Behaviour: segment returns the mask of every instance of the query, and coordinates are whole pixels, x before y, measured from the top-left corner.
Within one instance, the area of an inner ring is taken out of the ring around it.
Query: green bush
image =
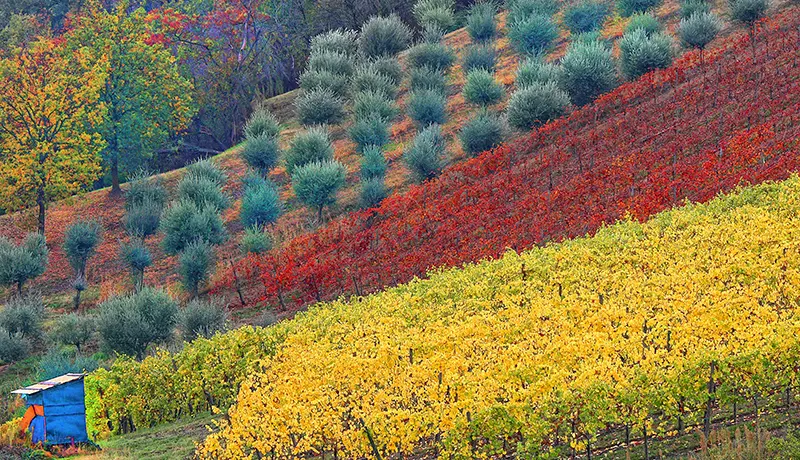
[[[244,130],[245,138],[248,140],[263,136],[274,138],[278,136],[281,130],[280,125],[272,113],[264,107],[258,107],[251,115],[246,124]]]
[[[446,109],[446,97],[437,91],[429,90],[423,90],[421,91],[413,91],[410,96],[407,108],[408,114],[418,126],[423,127],[432,124],[441,124],[445,122],[447,118]]]
[[[198,207],[212,207],[216,212],[220,212],[228,207],[229,203],[229,199],[223,192],[218,184],[205,177],[200,177],[192,175],[186,175],[179,182],[177,188],[178,196],[179,200],[192,202]]]
[[[542,15],[551,17],[559,11],[560,7],[560,3],[556,0],[510,0],[505,3],[509,12],[506,22],[509,25],[534,15]]]
[[[216,184],[220,187],[224,186],[227,181],[227,175],[214,161],[209,158],[196,161],[188,166],[186,174],[184,177],[204,178]]]
[[[322,51],[317,53],[313,53],[309,56],[308,67],[308,71],[325,71],[334,74],[346,76],[351,76],[354,71],[354,65],[350,57],[346,54],[333,51]]]
[[[362,27],[358,43],[359,49],[363,55],[370,58],[374,58],[388,56],[394,56],[401,51],[407,48],[412,36],[411,30],[395,15],[391,15],[387,17],[371,17]]]
[[[202,240],[195,240],[187,245],[180,254],[178,271],[181,276],[184,287],[193,299],[198,296],[200,286],[208,280],[216,263],[214,251],[211,245]]]
[[[362,155],[360,173],[362,181],[366,181],[368,179],[379,177],[384,177],[387,169],[387,162],[382,148],[373,145],[365,148]]]
[[[508,103],[507,111],[510,124],[517,129],[526,130],[539,126],[564,114],[569,104],[569,97],[565,92],[559,89],[555,83],[549,82],[544,84],[535,83],[513,93]]]
[[[267,252],[272,249],[273,245],[272,239],[269,233],[262,227],[247,227],[241,237],[239,244],[241,249],[244,254],[262,254]]]
[[[293,189],[298,199],[304,204],[318,210],[318,219],[322,220],[322,212],[325,206],[331,206],[335,204],[337,191],[345,185],[346,169],[341,163],[331,160],[324,160],[307,164],[296,169],[292,176]]]
[[[130,271],[136,292],[144,286],[144,270],[152,264],[152,255],[142,241],[133,240],[130,244],[125,244],[121,246],[121,254],[124,261]]]
[[[754,23],[763,18],[766,13],[768,6],[768,0],[729,0],[729,4],[731,11],[731,17],[737,21],[752,27]]]
[[[407,60],[408,66],[412,69],[426,68],[440,72],[447,72],[454,62],[455,56],[452,50],[448,47],[440,43],[421,43],[409,49],[407,56]]]
[[[368,65],[377,73],[386,77],[396,86],[400,85],[404,76],[405,72],[398,60],[394,57],[384,56],[386,57],[379,57],[373,58],[368,61]]]
[[[504,89],[495,79],[491,72],[481,69],[477,69],[469,72],[462,90],[464,98],[467,102],[482,106],[487,106],[495,104],[503,98],[504,94]]]
[[[356,144],[356,150],[362,153],[366,147],[373,146],[382,147],[390,141],[389,128],[386,120],[378,116],[374,116],[367,118],[360,118],[355,121],[349,131],[350,137]]]
[[[129,208],[124,219],[124,223],[126,231],[131,237],[145,239],[158,231],[161,215],[163,211],[163,205],[152,201],[144,201],[134,207]]]
[[[494,71],[496,63],[496,53],[493,45],[489,44],[487,45],[472,45],[466,48],[462,60],[462,71],[466,74],[475,69],[483,69],[492,72]]]
[[[327,52],[336,52],[351,56],[355,56],[358,50],[357,40],[358,36],[357,32],[350,30],[342,29],[338,29],[322,33],[317,35],[312,38],[310,46],[310,54],[317,54]]]
[[[249,166],[256,171],[264,175],[268,174],[277,164],[280,153],[278,138],[266,135],[261,135],[254,137],[248,138],[243,147],[242,152],[242,157]]]
[[[577,34],[599,30],[610,13],[609,8],[606,3],[590,0],[584,0],[579,3],[567,9],[564,13],[564,25],[569,29],[572,34]]]
[[[447,86],[445,75],[439,72],[426,68],[419,69],[412,69],[410,73],[410,88],[412,92],[431,90],[443,95],[445,94]]]
[[[682,0],[680,4],[680,15],[683,20],[690,17],[695,13],[711,13],[711,6],[707,0]]]
[[[35,336],[40,332],[42,321],[44,320],[45,310],[41,297],[37,295],[30,295],[20,296],[18,295],[11,298],[0,311],[0,328],[7,331],[10,336],[28,337]]]
[[[166,205],[168,197],[167,191],[158,177],[150,177],[146,171],[140,170],[134,174],[128,184],[129,186],[125,196],[126,201],[125,206],[126,210],[143,205],[145,203],[151,203],[157,205],[161,210]]]
[[[518,53],[526,55],[541,55],[551,48],[553,42],[558,36],[558,28],[554,21],[549,17],[541,14],[534,14],[518,20],[510,24],[508,33],[508,37],[513,47]]]
[[[649,13],[636,13],[631,16],[624,32],[627,34],[637,30],[643,30],[649,36],[658,33],[662,31],[662,25],[656,18]]]
[[[628,17],[638,12],[644,12],[658,7],[664,0],[618,0],[617,7],[620,14],[625,17]]]
[[[683,44],[687,47],[699,49],[703,49],[715,38],[722,28],[722,24],[718,17],[712,13],[708,12],[702,13],[703,12],[694,14],[688,18],[681,19],[677,32]]]
[[[360,196],[362,208],[373,208],[379,206],[382,201],[386,198],[387,192],[383,177],[375,177],[361,181],[361,191]]]
[[[0,329],[0,362],[6,363],[6,364],[15,362],[25,358],[29,354],[30,345],[28,339],[16,336],[12,336],[7,333],[7,331]]]
[[[72,313],[58,318],[47,336],[55,343],[65,346],[74,346],[80,354],[81,347],[91,339],[95,329],[95,321],[94,317],[75,313]]]
[[[598,96],[614,88],[617,84],[616,66],[612,56],[611,50],[600,42],[590,41],[591,42],[574,43],[570,46],[561,61],[560,86],[568,94],[571,101],[579,107],[592,101]]]
[[[301,75],[299,83],[300,88],[306,92],[318,90],[329,90],[334,95],[341,98],[345,98],[349,92],[349,77],[346,75],[333,73],[326,70],[308,70]]]
[[[301,124],[305,126],[328,124],[337,124],[345,118],[344,101],[335,95],[331,90],[322,88],[309,91],[304,91],[296,99],[294,103],[298,118]]]
[[[194,202],[180,200],[170,205],[165,211],[161,223],[161,229],[165,235],[162,241],[162,246],[165,252],[172,255],[178,254],[189,244],[198,240],[203,240],[213,244],[221,244],[226,238],[226,231],[221,218],[214,208],[209,206],[199,207]]]
[[[15,244],[5,237],[0,236],[0,286],[16,286],[18,294],[21,294],[26,282],[43,274],[47,266],[49,253],[44,236],[37,233],[30,233],[20,245]]]
[[[539,58],[529,58],[524,61],[518,66],[515,78],[515,85],[518,90],[537,83],[542,84],[549,82],[558,82],[560,75],[560,68],[553,64],[544,61]]]
[[[374,118],[378,118],[387,122],[393,120],[397,115],[399,110],[393,100],[387,98],[383,92],[366,91],[357,93],[354,98],[353,107],[353,112],[356,120],[361,120]]]
[[[467,155],[474,156],[479,153],[495,148],[504,141],[508,131],[506,121],[499,115],[483,110],[463,125],[459,134],[459,138],[463,149]]]
[[[619,42],[622,71],[629,79],[633,80],[644,74],[656,69],[668,67],[672,62],[674,54],[673,50],[674,44],[672,38],[663,33],[658,33],[648,36],[644,30],[637,30],[623,35]]]
[[[218,332],[224,331],[228,317],[226,306],[214,299],[208,300],[202,300],[194,299],[188,303],[179,316],[179,327],[182,333],[183,340],[188,342],[193,340],[198,337],[209,337]]]
[[[37,380],[47,380],[69,373],[78,373],[91,372],[95,370],[99,367],[99,362],[94,358],[77,354],[66,353],[59,350],[51,350],[42,357],[38,364],[38,368],[36,376]]]
[[[454,29],[456,25],[456,18],[454,9],[455,5],[453,0],[418,0],[413,7],[413,13],[418,23],[423,26],[433,26],[445,32],[448,32]]]
[[[296,168],[315,161],[323,161],[333,159],[334,151],[326,129],[322,127],[315,127],[297,134],[288,150],[284,159],[287,173],[291,176]]]
[[[245,228],[266,226],[275,223],[282,213],[283,207],[277,187],[269,181],[263,180],[262,182],[249,184],[245,187],[241,202],[240,211],[240,218]]]
[[[398,87],[391,78],[377,71],[373,65],[366,65],[359,68],[356,72],[351,82],[351,88],[354,94],[365,92],[381,93],[387,99],[391,100],[396,99]]]
[[[446,142],[438,124],[432,124],[423,129],[417,134],[412,143],[403,153],[403,158],[418,183],[436,177],[442,170],[446,146]]]
[[[165,343],[171,340],[174,327],[177,319],[178,309],[177,303],[164,291],[151,288],[144,288],[136,293],[111,298],[100,305],[97,321],[98,331],[105,345],[118,353],[127,355],[142,359],[149,345],[155,343]]]
[[[475,42],[486,42],[492,40],[495,36],[497,32],[495,17],[497,13],[497,6],[489,0],[480,0],[471,6],[466,17],[466,28],[471,38]]]

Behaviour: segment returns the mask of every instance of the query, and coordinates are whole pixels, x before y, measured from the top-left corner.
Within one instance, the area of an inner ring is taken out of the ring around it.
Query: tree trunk
[[[37,194],[38,216],[38,231],[41,235],[45,234],[46,205],[45,199],[44,186],[40,184]]]
[[[111,161],[110,171],[112,180],[112,185],[111,189],[110,194],[115,195],[121,194],[121,190],[119,176],[118,158],[116,156],[112,156]]]

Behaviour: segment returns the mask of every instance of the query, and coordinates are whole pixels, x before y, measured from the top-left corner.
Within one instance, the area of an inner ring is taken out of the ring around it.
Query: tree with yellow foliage
[[[93,56],[84,48],[76,48],[66,54],[56,41],[41,39],[26,49],[17,50],[7,58],[0,60],[0,207],[7,210],[28,208],[35,202],[38,209],[38,231],[44,235],[46,206],[48,202],[62,198],[83,190],[99,177],[101,170],[100,152],[106,147],[103,137],[94,131],[103,121],[106,114],[106,107],[100,100],[100,94],[106,78],[108,63],[104,56]]]

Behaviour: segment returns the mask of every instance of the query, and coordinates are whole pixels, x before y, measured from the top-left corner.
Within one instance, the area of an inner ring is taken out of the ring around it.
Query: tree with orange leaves
[[[0,62],[0,207],[7,210],[28,208],[35,204],[38,208],[38,232],[44,235],[46,203],[82,191],[100,176],[101,168],[100,154],[106,144],[96,128],[102,123],[106,113],[105,105],[100,101],[100,93],[106,78],[108,63],[104,56],[93,56],[84,48],[75,49],[67,54],[57,41],[41,39],[26,49],[20,49]]]

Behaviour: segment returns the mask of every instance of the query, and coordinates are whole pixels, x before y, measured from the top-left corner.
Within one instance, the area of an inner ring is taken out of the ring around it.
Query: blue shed
[[[32,434],[32,442],[52,445],[63,444],[83,443],[88,442],[85,414],[84,385],[83,379],[85,374],[79,373],[70,373],[23,388],[11,392],[20,395],[26,400],[28,407],[23,419],[21,428],[30,430]]]

